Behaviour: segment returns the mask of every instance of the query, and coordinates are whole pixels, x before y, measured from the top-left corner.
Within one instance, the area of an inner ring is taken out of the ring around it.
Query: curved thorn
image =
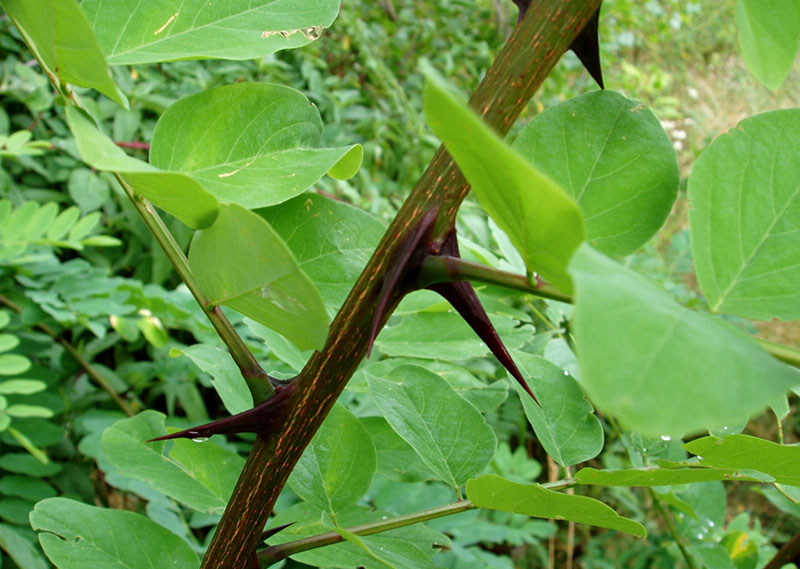
[[[268,529],[263,531],[261,535],[261,541],[264,541],[285,529],[296,523],[296,521],[288,523]]]
[[[401,285],[403,280],[412,269],[421,262],[427,252],[420,246],[425,238],[429,238],[437,219],[439,210],[438,206],[428,211],[413,230],[408,234],[403,245],[399,247],[393,261],[393,265],[384,276],[378,298],[378,302],[372,324],[368,346],[367,356],[369,357],[380,326],[387,312],[392,295]]]
[[[471,283],[467,281],[455,281],[446,283],[439,283],[425,287],[438,293],[448,301],[484,342],[498,360],[518,382],[537,404],[540,403],[521,373],[490,320],[477,295]],[[460,257],[460,253],[455,228],[446,237],[441,246],[440,252],[442,256]]]
[[[278,387],[274,396],[259,405],[246,411],[196,427],[183,430],[146,441],[151,442],[181,438],[198,439],[205,439],[217,434],[233,434],[247,432],[262,435],[280,426],[284,419],[294,392],[296,388],[292,382],[287,385]]]
[[[576,54],[583,65],[602,90],[604,87],[599,47],[599,24],[600,8],[593,15],[570,46],[570,49]]]

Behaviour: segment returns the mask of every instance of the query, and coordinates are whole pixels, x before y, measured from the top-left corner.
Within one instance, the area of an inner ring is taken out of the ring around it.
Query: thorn
[[[417,267],[422,261],[427,253],[427,249],[420,246],[427,237],[429,239],[438,216],[439,208],[435,206],[425,214],[418,224],[406,238],[404,243],[398,248],[391,267],[384,276],[378,298],[378,302],[373,320],[368,346],[367,357],[371,354],[371,350],[387,311],[389,307],[389,303],[393,295],[401,286],[405,278],[412,269]]]
[[[199,439],[206,439],[216,434],[232,434],[250,432],[262,436],[279,427],[285,419],[287,410],[293,394],[296,388],[292,382],[276,389],[276,393],[269,399],[257,406],[244,412],[192,428],[151,439],[145,442],[153,442],[180,438]]]
[[[264,541],[285,529],[296,523],[297,522],[291,522],[286,524],[285,524],[268,529],[262,532],[260,540]]]
[[[598,8],[574,41],[570,47],[599,86],[604,89],[599,47],[599,24],[600,8]]]
[[[581,62],[602,90],[604,88],[604,83],[602,75],[602,71],[599,48],[599,25],[600,7],[589,20],[570,46],[570,48],[578,57]],[[518,23],[522,20],[531,4],[532,0],[513,0],[519,9],[518,19]]]
[[[447,300],[485,343],[498,360],[518,382],[538,405],[538,400],[521,373],[490,320],[477,295],[471,283],[467,281],[453,281],[455,282],[433,284],[425,288],[436,292]],[[447,256],[460,257],[455,230],[451,230],[442,245],[441,250],[442,254]]]

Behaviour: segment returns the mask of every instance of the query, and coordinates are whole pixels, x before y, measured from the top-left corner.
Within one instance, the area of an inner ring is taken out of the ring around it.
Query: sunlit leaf
[[[29,46],[34,51],[50,77],[56,77],[63,83],[70,83],[77,86],[94,88],[124,106],[128,106],[127,100],[112,78],[103,55],[87,19],[76,0],[1,0],[0,4],[18,27]]]
[[[87,164],[99,170],[119,173],[130,186],[139,194],[147,198],[191,227],[196,228],[204,227],[212,223],[216,215],[218,206],[216,198],[208,192],[195,180],[184,174],[161,171],[147,163],[129,156],[109,138],[98,130],[91,120],[77,108],[69,105],[66,110],[67,120],[76,142],[82,158]],[[81,212],[76,207],[76,217]]]
[[[583,216],[576,202],[559,186],[505,143],[451,92],[441,80],[429,73],[425,96],[425,112],[429,124],[453,157],[471,186],[481,204],[508,236],[523,258],[529,270],[538,272],[562,290],[570,291],[572,282],[567,272],[567,265],[572,254],[584,238]]]
[[[332,148],[319,148],[322,125],[319,112],[302,93],[286,86],[262,83],[239,83],[220,87],[181,99],[173,105],[161,116],[153,136],[150,158],[151,163],[158,168],[190,175],[221,201],[236,203],[250,209],[281,203],[303,192],[341,162],[346,161],[333,173],[345,178],[352,176],[359,168],[363,151],[360,145]]]
[[[167,0],[139,0],[122,4],[97,0],[84,0],[83,5],[109,63],[115,65],[204,58],[237,59],[252,59],[266,56],[278,50],[303,46],[319,37],[323,29],[329,27],[337,15],[340,4],[338,0],[274,0],[254,3],[248,0],[228,0],[218,3],[201,0],[186,0],[178,4]]]

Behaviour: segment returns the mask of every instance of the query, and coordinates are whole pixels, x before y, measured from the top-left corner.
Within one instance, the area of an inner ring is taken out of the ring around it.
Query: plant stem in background
[[[361,536],[365,536],[415,524],[474,509],[476,507],[468,500],[461,500],[457,502],[424,510],[406,515],[347,528],[348,532]],[[270,547],[259,552],[258,556],[260,566],[264,567],[268,566],[294,554],[340,542],[344,539],[341,534],[331,531],[314,536]]]
[[[146,225],[162,248],[181,279],[189,289],[227,347],[247,383],[256,405],[266,400],[274,393],[274,389],[266,373],[219,306],[211,306],[210,300],[201,290],[189,266],[186,256],[150,202],[135,192],[119,174],[114,175],[136,208]]]
[[[63,346],[95,382],[110,395],[124,413],[130,417],[134,416],[135,413],[127,400],[121,397],[108,380],[87,360],[83,356],[72,344],[62,337],[48,325],[43,323],[39,323],[35,326]],[[16,312],[21,313],[23,309],[12,301],[4,296],[0,294],[0,303],[4,304]]]
[[[440,207],[434,237],[442,238],[452,229],[459,206],[469,191],[469,185],[445,149],[441,148],[387,230],[382,240],[331,325],[328,340],[323,350],[315,353],[299,376],[294,381],[298,387],[293,411],[286,421],[281,432],[271,432],[266,437],[257,439],[202,564],[202,569],[237,568],[253,566],[260,537],[277,498],[297,461],[335,402],[366,353],[382,282],[407,232],[418,225],[430,209]],[[582,27],[597,10],[600,0],[582,0],[566,3],[560,0],[538,0],[517,27],[470,100],[470,104],[495,131],[502,135],[506,133]],[[394,294],[389,303],[385,321],[400,300],[403,294]]]
[[[800,534],[794,536],[791,540],[784,544],[772,559],[764,567],[764,569],[779,569],[789,563],[800,564]]]
[[[680,536],[677,531],[671,518],[666,510],[663,506],[657,494],[650,487],[648,490],[649,494],[656,508],[662,517],[668,530],[679,549],[689,569],[697,569],[692,558],[686,549]]]

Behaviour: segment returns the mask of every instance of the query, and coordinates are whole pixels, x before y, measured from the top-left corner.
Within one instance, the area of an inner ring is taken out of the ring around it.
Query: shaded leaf
[[[281,203],[303,192],[343,160],[348,168],[339,167],[334,173],[343,178],[351,177],[359,168],[363,151],[360,145],[332,148],[318,148],[322,127],[319,112],[302,93],[286,86],[262,83],[238,83],[209,90],[181,99],[170,107],[160,118],[153,135],[150,156],[151,163],[158,168],[190,175],[221,201],[236,203],[250,209]]]
[[[428,123],[446,147],[471,185],[480,203],[508,236],[523,258],[529,271],[539,273],[565,292],[571,290],[571,280],[567,272],[567,265],[572,254],[584,238],[583,217],[577,204],[565,191],[501,140],[470,109],[448,90],[442,80],[429,73],[425,96],[425,110]]]
[[[196,233],[190,248],[189,263],[201,289],[215,305],[225,305],[281,333],[301,349],[322,348],[328,333],[328,317],[323,301],[315,287],[298,265],[287,246],[264,219],[236,204],[221,205],[215,224]]]
[[[291,249],[301,268],[317,286],[329,310],[334,311],[343,303],[385,231],[385,225],[371,215],[355,207],[310,192],[274,207],[262,209],[257,212],[265,218]]]
[[[154,411],[145,411],[135,417],[119,421],[104,431],[102,438],[102,449],[104,457],[123,475],[145,482],[152,488],[169,496],[196,510],[212,513],[221,513],[225,507],[244,463],[240,456],[209,441],[199,444],[193,441],[181,439],[169,442],[145,442],[168,433],[164,425],[165,415]]]
[[[577,288],[574,329],[582,375],[582,385],[598,408],[617,417],[629,428],[646,435],[667,435],[678,437],[690,432],[731,424],[762,410],[778,396],[800,382],[798,371],[775,360],[746,335],[723,321],[682,307],[664,290],[585,245],[576,254],[571,265]]]
[[[479,412],[469,403],[461,397],[439,376],[421,367],[415,366],[402,366],[392,371],[385,379],[367,374],[372,397],[391,426],[417,453],[424,463],[442,480],[454,487],[459,487],[471,476],[482,470],[491,460],[495,450],[496,440],[494,433]]]
[[[175,569],[196,569],[200,563],[198,556],[183,539],[145,517],[133,512],[98,508],[64,498],[51,498],[38,503],[30,517],[32,527],[40,532],[39,540],[48,558],[61,569],[82,569],[88,567],[154,569],[169,567]]]
[[[636,250],[655,234],[664,222],[676,198],[680,177],[675,149],[660,123],[651,111],[638,102],[613,91],[595,91],[574,98],[545,110],[525,126],[513,144],[513,148],[559,185],[577,201],[584,215],[587,239],[595,248],[609,255],[627,255]]]
[[[369,433],[361,422],[342,406],[337,404],[333,408],[303,454],[289,478],[289,484],[293,491],[310,504],[318,509],[335,514],[344,507],[354,503],[366,493],[372,481],[377,465],[376,450]]]
[[[529,485],[516,483],[494,475],[487,475],[476,479],[468,480],[466,489],[468,498],[478,507],[538,517],[572,521],[622,531],[640,537],[646,537],[646,529],[638,522],[618,515],[614,510],[601,502],[588,497],[551,491],[537,484]]]
[[[4,550],[8,555],[20,569],[47,569],[49,566],[42,556],[39,550],[32,545],[18,530],[8,525],[0,524],[0,548]]]
[[[691,208],[692,251],[699,283],[713,311],[725,312],[745,317],[766,320],[776,317],[787,320],[800,318],[800,189],[800,156],[795,150],[800,144],[800,108],[766,113],[745,119],[734,129],[716,139],[695,162],[688,184]]]
[[[541,405],[538,405],[517,386],[525,413],[533,427],[539,441],[551,457],[563,466],[570,466],[593,458],[601,452],[604,440],[603,429],[591,406],[574,378],[542,357],[515,351],[512,354],[530,384]]]
[[[228,352],[215,346],[204,344],[196,344],[183,348],[172,348],[169,353],[174,357],[180,354],[187,356],[202,370],[210,375],[212,379],[212,385],[219,395],[226,409],[232,414],[240,413],[253,407],[253,399],[248,387],[238,367]]]
[[[153,0],[130,2],[123,5],[95,0],[84,0],[83,5],[109,63],[116,65],[205,58],[231,59],[236,60],[260,58],[279,50],[303,46],[317,38],[334,21],[340,6],[338,0],[277,0],[255,3],[245,0],[231,0],[221,3],[209,3],[204,0],[187,0],[178,5],[168,0]]]

